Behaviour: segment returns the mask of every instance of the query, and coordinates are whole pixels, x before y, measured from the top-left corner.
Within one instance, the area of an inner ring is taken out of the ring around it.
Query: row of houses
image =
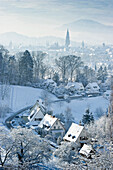
[[[105,91],[108,88],[106,87],[101,87],[101,90],[98,84],[96,82],[90,83],[85,87],[84,87],[82,83],[78,82],[69,82],[65,85],[56,86],[58,85],[51,79],[48,79],[46,80],[42,83],[41,87],[48,90],[50,92],[51,92],[57,96],[57,97],[62,98],[66,95],[67,95],[71,96],[75,94],[84,95],[91,95],[95,96],[99,95],[102,88],[104,88]],[[104,84],[103,86],[105,86]]]
[[[36,103],[30,111],[28,118],[28,121],[26,125],[28,125],[41,135],[43,132],[44,136],[43,137],[47,136],[45,135],[50,135],[50,136],[55,138],[56,140],[60,137],[63,142],[76,142],[79,147],[81,148],[80,150],[80,154],[85,154],[86,157],[88,157],[90,152],[92,149],[92,148],[89,144],[88,146],[86,141],[88,140],[85,128],[84,127],[84,126],[74,123],[73,122],[66,133],[64,125],[59,119],[54,116],[47,114],[45,114],[45,112],[43,104],[41,101],[37,101]]]
[[[32,108],[28,114],[29,115],[24,115],[22,116],[25,121],[26,119],[26,126],[30,126],[33,129],[38,129],[40,131],[44,131],[46,135],[47,134],[50,134],[56,137],[57,139],[60,136],[66,140],[68,140],[68,137],[64,137],[65,133],[65,129],[64,124],[59,120],[61,119],[56,118],[56,117],[46,113],[45,110],[44,105],[43,107],[43,102],[42,102],[38,100]],[[80,134],[82,130],[83,132],[83,126],[78,125],[74,123],[72,123],[71,128],[72,133],[75,133],[75,135],[73,135],[70,137],[69,138],[71,142],[71,140],[74,141],[78,138],[79,134],[79,132]],[[27,121],[28,118],[28,123]],[[70,133],[70,128],[69,131]]]

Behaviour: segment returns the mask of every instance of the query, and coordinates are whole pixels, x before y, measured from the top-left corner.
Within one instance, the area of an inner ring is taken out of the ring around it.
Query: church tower
[[[70,42],[70,38],[68,29],[67,28],[66,40],[65,41],[65,45],[66,49],[69,49]]]

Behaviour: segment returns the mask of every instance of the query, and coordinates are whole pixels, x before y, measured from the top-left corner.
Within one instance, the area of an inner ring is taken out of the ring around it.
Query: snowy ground
[[[82,115],[83,115],[86,109],[87,108],[88,108],[94,113],[96,109],[97,108],[101,107],[105,112],[108,107],[109,101],[104,98],[101,96],[97,97],[87,98],[80,99],[77,99],[73,100],[69,103],[68,103],[64,101],[60,102],[56,102],[52,104],[51,105],[51,109],[53,110],[54,114],[61,113],[61,112],[64,113],[67,107],[71,108],[72,113],[76,122],[78,122],[82,119]],[[9,107],[15,112],[25,107],[32,105],[34,105],[37,99],[40,99],[42,94],[44,90],[30,87],[16,86],[11,86],[10,92]],[[58,99],[53,95],[49,93],[50,97],[50,99],[53,101]]]
[[[10,94],[11,98],[10,96],[11,100],[10,98],[11,103],[10,101],[10,106],[14,112],[19,110],[25,107],[32,105],[34,105],[37,99],[40,99],[42,95],[43,92],[44,94],[44,90],[42,89],[35,88],[22,86],[11,86],[11,96]],[[50,99],[55,100],[57,100],[57,98],[53,95],[49,93],[48,93],[50,97]]]
[[[84,114],[86,109],[89,108],[90,110],[93,114],[95,117],[95,112],[96,108],[100,108],[100,106],[105,113],[107,108],[108,108],[109,102],[109,101],[104,98],[102,97],[104,96],[97,96],[99,97],[95,97],[87,98],[79,99],[71,100],[71,102],[70,103],[64,102],[60,102],[52,104],[53,109],[54,107],[54,112],[55,114],[60,112],[61,114],[61,112],[64,113],[67,107],[71,108],[72,113],[76,122],[79,122],[82,118],[83,114]]]

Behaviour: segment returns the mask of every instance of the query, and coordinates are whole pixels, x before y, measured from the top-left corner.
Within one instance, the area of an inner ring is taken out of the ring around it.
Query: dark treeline
[[[67,81],[73,81],[82,82],[85,87],[89,82],[95,82],[99,80],[103,83],[104,83],[107,78],[107,70],[105,66],[101,66],[97,71],[97,68],[93,69],[88,67],[89,66],[84,66],[84,64],[81,60],[81,58],[74,55],[70,55],[59,57],[59,58],[55,60],[55,68],[51,67],[51,64],[47,65],[44,61],[46,54],[42,52],[31,52],[31,53],[27,50],[24,52],[20,52],[12,56],[8,53],[10,52],[2,46],[0,46],[0,82],[3,84],[10,83],[8,84],[23,85],[31,85],[35,83],[37,83],[41,80],[48,78],[52,78],[57,84],[69,82]]]

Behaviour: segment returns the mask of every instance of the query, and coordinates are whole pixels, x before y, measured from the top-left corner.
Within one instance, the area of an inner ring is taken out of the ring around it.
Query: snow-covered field
[[[71,108],[72,113],[76,122],[78,122],[82,119],[82,115],[84,114],[86,109],[89,108],[91,112],[93,112],[94,115],[95,109],[101,107],[105,112],[108,107],[109,103],[110,102],[101,96],[97,97],[93,97],[89,98],[77,99],[70,101],[70,103],[68,103],[64,101],[54,102],[56,103],[51,104],[51,109],[52,109],[54,114],[61,113],[61,112],[64,113],[67,107]],[[44,90],[36,88],[21,86],[11,86],[10,95],[10,99],[9,106],[13,111],[14,112],[19,110],[25,107],[32,105],[34,105],[37,99],[40,99],[42,94]],[[49,93],[50,97],[50,99],[53,101],[58,99],[53,95]]]
[[[10,104],[10,107],[14,112],[19,110],[23,108],[28,106],[33,105],[35,104],[36,100],[40,99],[42,95],[45,92],[43,91],[45,90],[36,88],[21,86],[11,86]],[[49,93],[48,93],[50,97],[51,100],[57,100],[57,98],[53,95]]]
[[[78,123],[82,118],[83,114],[84,114],[86,109],[89,108],[90,110],[93,114],[95,117],[95,110],[98,108],[102,108],[102,110],[106,112],[107,107],[108,109],[109,101],[104,98],[102,97],[104,96],[100,96],[96,97],[86,98],[81,99],[77,99],[73,100],[69,103],[65,102],[62,102],[54,103],[52,106],[54,110],[55,115],[57,113],[62,113],[60,112],[64,113],[67,107],[71,108],[72,113],[76,122]]]

